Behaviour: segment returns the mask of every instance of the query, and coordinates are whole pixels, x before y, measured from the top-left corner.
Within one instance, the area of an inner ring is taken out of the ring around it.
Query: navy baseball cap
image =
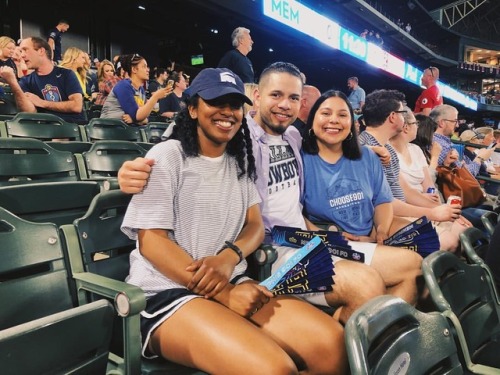
[[[253,104],[250,98],[245,95],[245,89],[242,80],[234,73],[230,70],[225,68],[205,68],[198,74],[185,91],[186,94],[190,96],[197,94],[204,100],[212,100],[228,94],[233,94],[238,96],[245,102],[251,105]]]

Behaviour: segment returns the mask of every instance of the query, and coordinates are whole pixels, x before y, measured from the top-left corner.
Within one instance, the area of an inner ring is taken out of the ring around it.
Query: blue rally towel
[[[273,242],[278,245],[285,246],[294,247],[296,248],[302,246],[315,236],[319,236],[323,241],[332,255],[346,259],[364,263],[364,254],[356,251],[352,249],[348,242],[343,236],[341,232],[325,231],[322,230],[316,231],[303,230],[299,228],[280,226],[274,226],[272,233]]]
[[[386,245],[401,247],[415,251],[424,257],[440,249],[440,244],[438,234],[430,221],[424,216],[414,221],[398,231],[383,242]]]
[[[333,286],[334,264],[330,252],[324,242],[317,235],[303,246],[268,278],[259,284],[266,287],[276,295],[291,294],[300,294],[318,292],[333,291]]]

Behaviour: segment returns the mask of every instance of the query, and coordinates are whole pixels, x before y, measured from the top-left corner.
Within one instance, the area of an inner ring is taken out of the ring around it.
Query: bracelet
[[[227,241],[225,241],[225,244],[222,249],[217,252],[216,255],[217,255],[220,253],[224,250],[228,248],[235,252],[238,255],[239,259],[238,264],[242,262],[244,258],[243,254],[241,250],[238,246],[231,242]]]

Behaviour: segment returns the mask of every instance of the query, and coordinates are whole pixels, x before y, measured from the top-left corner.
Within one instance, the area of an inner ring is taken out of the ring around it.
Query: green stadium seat
[[[91,179],[103,179],[116,178],[119,169],[125,161],[145,156],[146,152],[143,147],[133,142],[127,141],[105,140],[100,140],[94,142],[89,150],[75,156],[78,164],[79,174],[82,180]]]
[[[94,142],[98,140],[123,140],[135,142],[139,142],[144,141],[139,127],[130,126],[119,119],[107,118],[92,118],[87,125],[83,125],[87,140],[91,142]]]
[[[40,140],[29,138],[0,138],[0,153],[1,157],[0,170],[0,186],[32,182],[55,181],[77,181],[78,179],[76,164],[71,153],[54,149]]]
[[[423,313],[399,298],[388,295],[384,295],[373,299],[355,311],[346,324],[345,329],[345,338],[351,374],[362,375],[429,374],[464,374],[457,351],[451,328],[445,317],[437,312]]]
[[[102,374],[106,372],[112,328],[113,310],[109,302],[96,302],[75,308],[76,299],[69,283],[69,277],[57,226],[51,223],[34,223],[26,221],[0,207],[0,254],[2,258],[0,265],[0,298],[3,302],[0,311],[0,361],[2,374],[40,374],[57,373]]]
[[[500,374],[500,310],[500,306],[495,291],[487,273],[484,268],[477,264],[468,264],[453,254],[445,251],[438,251],[425,258],[422,267],[424,278],[432,299],[438,310],[446,316],[454,329],[464,367],[473,373],[484,374]]]
[[[5,121],[5,134],[2,134],[3,137],[11,137],[34,138],[45,141],[49,141],[55,139],[62,139],[78,141],[83,141],[78,124],[69,123],[57,116],[52,114],[42,113],[34,113],[20,112],[11,119]]]

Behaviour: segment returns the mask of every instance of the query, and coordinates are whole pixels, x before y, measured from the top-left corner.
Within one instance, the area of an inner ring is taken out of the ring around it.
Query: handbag
[[[455,195],[462,198],[462,208],[479,206],[481,204],[486,200],[486,196],[478,180],[470,173],[466,167],[455,167],[437,166],[437,180],[438,188],[446,201],[450,195]]]

